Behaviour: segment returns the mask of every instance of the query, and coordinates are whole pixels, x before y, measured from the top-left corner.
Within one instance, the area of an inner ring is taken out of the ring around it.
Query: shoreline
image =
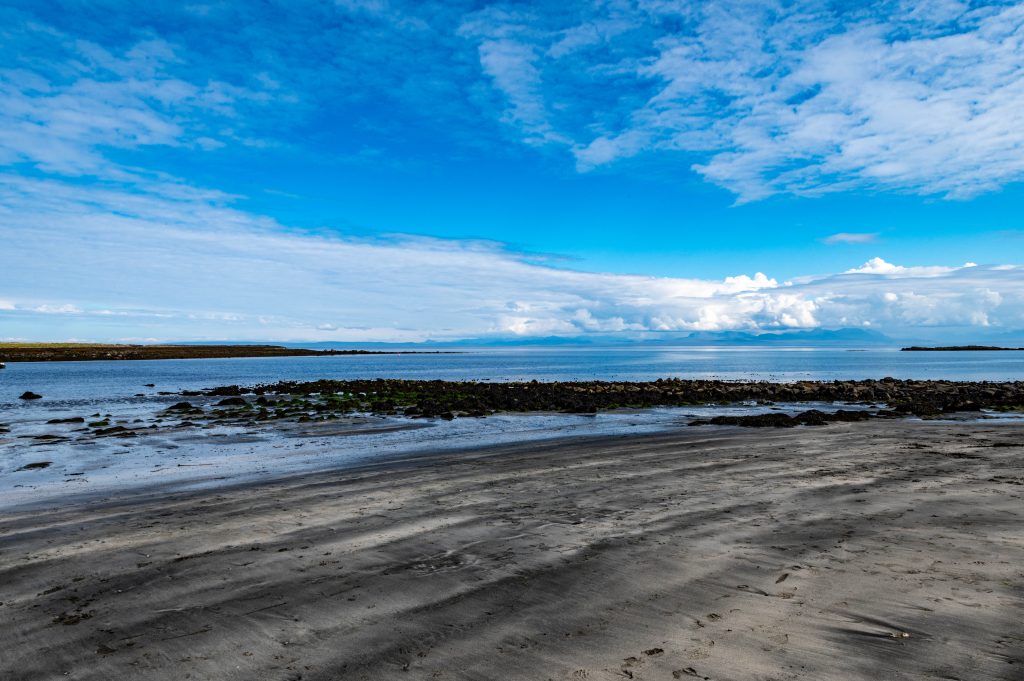
[[[78,441],[49,439],[7,450],[6,464],[0,474],[4,500],[0,512],[19,512],[165,493],[209,492],[293,477],[309,476],[408,461],[560,442],[581,444],[621,438],[640,438],[669,433],[694,433],[826,429],[838,424],[875,421],[866,419],[829,419],[802,424],[796,407],[789,405],[793,418],[784,411],[761,415],[743,415],[744,408],[716,406],[686,410],[672,408],[643,410],[622,409],[589,416],[556,413],[502,414],[485,419],[462,419],[460,423],[402,418],[371,418],[297,424],[274,424],[254,429],[181,429],[124,439],[113,436]],[[881,422],[975,426],[997,429],[1024,426],[1024,418],[964,413],[925,419],[909,417]],[[772,418],[784,419],[784,428]]]
[[[671,410],[619,410],[597,416],[548,413],[494,415],[487,419],[434,420],[370,416],[301,423],[274,422],[255,426],[197,426],[142,428],[130,418],[117,420],[137,428],[129,438],[124,432],[103,436],[75,435],[79,424],[12,424],[10,433],[0,435],[0,445],[8,444],[6,464],[0,472],[0,487],[6,491],[1,511],[46,508],[65,503],[135,495],[162,488],[177,491],[219,489],[293,475],[303,475],[434,455],[453,455],[463,452],[560,440],[575,441],[661,432],[685,427],[687,418]],[[55,439],[48,433],[62,433]]]
[[[59,402],[50,398],[24,399],[0,421],[0,451],[5,455],[0,478],[6,506],[45,505],[52,500],[132,493],[151,486],[180,489],[224,487],[242,481],[344,467],[376,459],[521,442],[656,432],[690,427],[740,426],[761,429],[830,428],[843,423],[904,420],[908,418],[1013,421],[1024,418],[1024,383],[873,380],[783,383],[670,380],[643,382],[495,383],[384,380],[288,382],[247,387],[231,386],[194,391],[141,394],[124,400]]]
[[[380,474],[385,475],[394,470],[410,470],[423,466],[442,465],[448,459],[486,459],[528,447],[585,446],[589,444],[611,443],[621,439],[635,440],[667,435],[668,429],[639,433],[630,433],[554,435],[524,442],[503,441],[479,444],[447,445],[438,444],[423,450],[399,451],[349,463],[326,464],[319,467],[288,470],[261,478],[240,476],[232,480],[218,476],[226,482],[213,486],[203,485],[203,479],[188,479],[172,483],[157,481],[123,490],[89,491],[66,496],[58,500],[34,501],[8,506],[0,506],[0,516],[88,509],[130,508],[135,506],[161,502],[169,498],[200,500],[212,494],[254,493],[267,486],[285,485],[295,482],[314,484],[335,479],[340,475]],[[366,434],[372,435],[381,431],[372,430],[332,435],[338,437]],[[401,428],[405,430],[416,429],[416,424]]]
[[[925,678],[930,675],[988,680],[1015,679],[1024,664],[1024,599],[1018,588],[1024,556],[1024,424],[946,423],[900,420],[789,429],[687,428],[651,435],[564,439],[417,457],[210,490],[165,494],[108,503],[0,514],[0,649],[0,675],[13,681],[61,676],[73,679],[138,678],[297,679],[680,679],[811,678],[824,681]]]

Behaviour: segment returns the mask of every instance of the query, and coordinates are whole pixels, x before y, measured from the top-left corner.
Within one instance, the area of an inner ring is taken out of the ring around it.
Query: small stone
[[[50,466],[52,462],[45,461],[43,462],[36,462],[27,464],[18,469],[19,471],[36,470],[44,469]]]

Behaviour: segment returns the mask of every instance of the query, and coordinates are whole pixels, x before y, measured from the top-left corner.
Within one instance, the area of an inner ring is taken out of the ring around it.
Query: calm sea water
[[[900,352],[896,349],[686,348],[533,348],[471,349],[455,354],[389,355],[141,361],[13,363],[0,372],[0,405],[14,405],[22,391],[31,390],[54,400],[106,399],[231,384],[250,384],[273,381],[388,377],[393,378],[505,381],[522,380],[650,380],[670,377],[735,380],[747,379],[780,381],[882,378],[888,376],[899,378],[1003,381],[1024,379],[1024,352]]]

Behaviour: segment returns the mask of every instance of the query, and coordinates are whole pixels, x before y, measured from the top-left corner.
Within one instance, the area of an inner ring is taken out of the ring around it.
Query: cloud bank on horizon
[[[5,284],[0,308],[6,335],[18,337],[18,329],[57,328],[66,336],[111,339],[195,339],[385,341],[410,342],[489,337],[520,338],[598,334],[649,336],[673,332],[860,327],[889,333],[946,334],[951,327],[995,331],[1024,328],[1024,265],[899,266],[877,258],[842,273],[822,274],[781,282],[760,273],[708,280],[579,272],[546,265],[496,244],[403,237],[360,239],[291,231],[273,222],[230,208],[219,197],[165,196],[159,188],[143,197],[92,188],[72,188],[47,181],[9,178],[0,196],[6,207],[5,235],[29,248],[0,252]]]
[[[393,236],[357,238],[332,231],[304,231],[238,207],[239,198],[149,162],[153,150],[196,156],[227,148],[269,149],[299,143],[281,134],[290,120],[323,115],[326,105],[355,107],[382,100],[401,113],[365,134],[394,135],[415,109],[469,148],[495,148],[511,140],[525,148],[563,156],[579,173],[618,168],[643,158],[672,159],[747,204],[778,195],[806,197],[856,189],[966,199],[1024,180],[1024,7],[1012,3],[889,2],[826,9],[821,3],[703,3],[650,0],[567,4],[558,11],[535,4],[392,3],[349,0],[295,11],[273,2],[257,17],[240,4],[191,5],[170,21],[156,10],[138,10],[145,27],[122,26],[126,13],[91,14],[68,2],[64,14],[80,14],[75,30],[27,2],[0,10],[0,227],[0,337],[409,341],[479,337],[858,327],[899,334],[956,328],[996,331],[1024,328],[1024,269],[1016,264],[895,265],[878,257],[852,269],[779,281],[761,273],[712,280],[583,272],[554,267],[496,243]],[[872,244],[879,232],[838,232],[822,240],[835,245]]]

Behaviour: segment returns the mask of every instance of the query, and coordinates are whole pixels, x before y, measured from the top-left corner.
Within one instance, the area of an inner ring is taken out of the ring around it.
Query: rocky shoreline
[[[99,412],[87,416],[74,414],[47,421],[60,432],[27,434],[35,444],[76,441],[86,443],[107,438],[130,438],[199,429],[323,423],[366,416],[429,419],[479,418],[499,413],[563,413],[591,415],[608,410],[733,405],[764,407],[763,412],[743,415],[721,415],[690,421],[690,426],[706,425],[779,428],[907,417],[940,418],[950,414],[988,410],[1024,413],[1024,382],[903,381],[889,378],[879,380],[779,383],[665,379],[649,382],[522,382],[498,383],[385,379],[340,381],[282,382],[250,386],[229,385],[206,390],[162,394],[169,404],[147,418],[127,418]],[[814,407],[798,413],[792,408],[799,403]],[[821,404],[834,404],[838,410],[821,410]],[[6,424],[0,423],[0,432],[9,432]],[[46,400],[32,392],[32,400]]]
[[[761,404],[823,402],[886,406],[873,415],[895,417],[906,415],[927,416],[991,409],[1013,411],[1024,409],[1024,382],[991,383],[987,382],[907,381],[888,378],[879,380],[781,383],[661,379],[651,382],[515,382],[503,383],[400,380],[392,379],[298,382],[287,381],[253,386],[224,386],[205,391],[185,391],[183,397],[222,397],[209,411],[187,400],[171,407],[170,411],[218,421],[329,420],[356,412],[424,418],[482,417],[497,412],[557,412],[590,414],[609,409],[667,407],[754,402]],[[775,414],[762,425],[820,424],[837,416],[799,415],[784,423],[783,415]],[[746,416],[747,422],[738,425],[757,425]]]

